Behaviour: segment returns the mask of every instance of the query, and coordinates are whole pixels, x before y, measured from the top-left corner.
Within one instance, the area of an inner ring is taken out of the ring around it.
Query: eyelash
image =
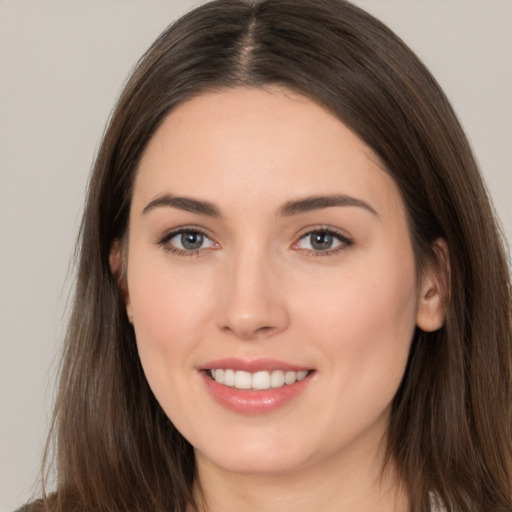
[[[211,248],[200,248],[193,250],[188,250],[182,249],[172,246],[169,242],[175,237],[179,235],[190,234],[196,234],[202,236],[216,246],[219,245],[211,239],[202,229],[192,226],[185,226],[171,231],[164,234],[156,243],[164,249],[164,250],[177,256],[192,257],[201,255],[205,250]],[[211,247],[213,250],[215,247]]]
[[[292,248],[299,251],[302,250],[296,246],[303,240],[315,234],[319,234],[331,236],[340,243],[337,247],[324,250],[301,249],[306,252],[308,256],[321,257],[334,256],[350,247],[354,244],[354,241],[346,235],[335,229],[325,226],[316,226],[312,229],[309,229],[308,231],[301,235],[297,242],[292,245]]]
[[[335,255],[353,245],[353,240],[340,232],[332,228],[323,226],[317,226],[301,235],[299,239],[292,245],[292,249],[299,251],[304,251],[308,255],[316,257],[322,257]],[[210,238],[202,229],[192,226],[184,226],[166,233],[157,241],[158,245],[168,252],[178,256],[191,257],[198,256],[206,250],[214,249],[220,246]],[[201,247],[193,250],[186,250],[175,247],[169,243],[174,237],[181,235],[188,234],[199,235],[210,242],[215,246],[206,248]],[[340,243],[337,247],[324,250],[302,249],[297,246],[301,241],[315,234],[320,234],[332,237]]]

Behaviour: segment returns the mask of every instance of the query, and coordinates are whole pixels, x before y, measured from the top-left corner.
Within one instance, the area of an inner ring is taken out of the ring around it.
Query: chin
[[[297,447],[289,444],[286,448],[278,452],[271,453],[266,449],[256,448],[247,450],[245,446],[242,450],[233,450],[232,454],[230,450],[225,450],[221,452],[213,451],[209,453],[204,453],[196,450],[196,458],[203,459],[207,459],[209,463],[221,468],[225,471],[242,475],[268,476],[277,475],[290,474],[299,469],[308,465],[308,458],[304,459],[304,454],[297,453]]]

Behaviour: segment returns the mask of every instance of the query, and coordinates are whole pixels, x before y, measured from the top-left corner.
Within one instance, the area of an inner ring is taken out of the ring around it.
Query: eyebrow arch
[[[379,218],[379,216],[375,209],[363,200],[346,195],[340,194],[335,195],[321,196],[313,196],[298,200],[288,202],[279,209],[279,215],[284,216],[291,216],[331,207],[341,207],[350,206],[363,208]]]
[[[193,213],[195,213],[211,217],[220,217],[221,215],[220,210],[210,202],[193,199],[188,197],[174,196],[170,194],[164,194],[154,199],[143,209],[142,213],[143,215],[158,207],[170,207]]]

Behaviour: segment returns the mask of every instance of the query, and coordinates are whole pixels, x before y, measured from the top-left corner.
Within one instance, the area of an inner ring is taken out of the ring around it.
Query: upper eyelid
[[[332,226],[316,224],[318,225],[305,227],[296,235],[291,245],[294,246],[305,237],[316,232],[325,232],[334,235],[346,243],[353,244],[353,237],[346,231]],[[185,232],[196,232],[201,234],[213,242],[220,245],[214,236],[209,233],[209,230],[195,225],[186,225],[169,229],[157,238],[156,243],[161,245],[166,243],[179,234]]]
[[[297,234],[296,239],[299,240],[306,236],[316,232],[324,232],[338,236],[343,239],[352,241],[353,237],[346,231],[342,229],[326,225],[313,225],[315,226],[310,226],[302,230]]]
[[[155,243],[165,251],[179,256],[186,257],[198,256],[201,254],[207,254],[203,251],[208,251],[219,248],[221,246],[214,239],[214,238],[207,234],[204,229],[192,226],[186,227],[181,227],[168,230],[162,235],[156,239]],[[211,242],[215,247],[202,247],[195,249],[187,249],[178,247],[170,243],[172,239],[186,232],[198,233]]]
[[[190,225],[181,226],[165,230],[163,234],[162,234],[157,237],[159,242],[172,239],[175,236],[181,233],[186,232],[197,232],[211,240],[214,241],[214,237],[205,229],[198,226]]]

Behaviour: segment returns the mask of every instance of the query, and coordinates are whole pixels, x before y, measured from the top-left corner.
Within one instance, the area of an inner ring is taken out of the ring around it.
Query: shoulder
[[[15,512],[42,512],[46,510],[43,500],[37,500],[30,503],[26,504],[14,511]]]

